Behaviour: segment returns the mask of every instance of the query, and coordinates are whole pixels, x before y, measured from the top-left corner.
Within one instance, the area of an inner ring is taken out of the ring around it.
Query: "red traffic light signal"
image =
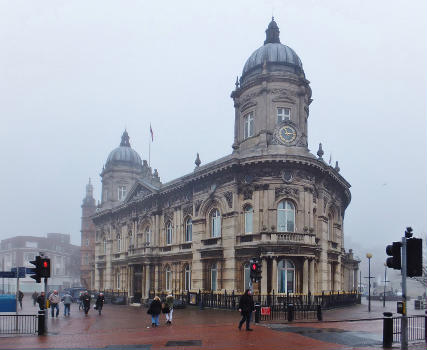
[[[251,270],[254,271],[256,271],[257,267],[256,263],[253,263],[251,266]]]
[[[41,277],[48,278],[50,277],[50,259],[48,258],[43,258],[45,259],[41,259]]]

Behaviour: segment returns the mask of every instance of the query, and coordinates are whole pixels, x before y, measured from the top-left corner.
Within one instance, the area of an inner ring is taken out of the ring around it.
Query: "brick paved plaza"
[[[237,325],[240,318],[238,311],[214,310],[191,307],[181,310],[175,310],[173,325],[167,326],[162,314],[160,327],[151,329],[151,320],[143,307],[105,305],[103,315],[99,316],[92,310],[87,318],[83,312],[78,310],[78,304],[72,304],[71,317],[64,318],[62,308],[58,319],[48,319],[48,336],[13,336],[0,338],[0,349],[30,349],[39,348],[62,349],[93,348],[122,349],[282,349],[381,349],[382,335],[382,321],[374,318],[380,318],[384,310],[380,302],[372,302],[372,313],[367,313],[367,306],[363,304],[352,307],[324,312],[324,322],[295,322],[291,324],[277,322],[268,324],[253,325],[254,332],[238,331]],[[27,299],[24,304],[23,314],[36,313],[36,308],[31,305]],[[426,349],[425,342],[410,345],[411,349]],[[391,302],[387,304],[386,310],[394,311],[395,303]],[[415,311],[410,309],[410,314],[423,313],[425,311]],[[394,348],[399,348],[399,344],[394,344]]]

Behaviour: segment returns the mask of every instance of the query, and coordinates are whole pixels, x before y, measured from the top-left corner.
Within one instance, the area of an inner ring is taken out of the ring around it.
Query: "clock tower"
[[[236,81],[236,88],[231,95],[234,101],[235,113],[235,128],[233,150],[243,156],[247,154],[292,154],[310,156],[307,146],[307,122],[311,100],[311,89],[305,75],[300,58],[291,48],[281,43],[279,37],[280,31],[273,17],[266,31],[266,39],[263,46],[259,48],[249,57],[244,66],[241,78]]]

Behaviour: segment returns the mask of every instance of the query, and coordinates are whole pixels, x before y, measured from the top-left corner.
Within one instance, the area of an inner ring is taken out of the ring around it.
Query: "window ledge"
[[[221,237],[211,237],[213,238],[203,239],[201,240],[204,246],[205,245],[212,245],[217,244],[221,241]]]

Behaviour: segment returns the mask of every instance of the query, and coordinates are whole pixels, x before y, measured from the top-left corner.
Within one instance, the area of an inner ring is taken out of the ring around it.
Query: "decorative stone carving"
[[[290,187],[276,187],[275,190],[275,199],[277,200],[280,196],[284,195],[289,197],[293,197],[294,199],[298,200],[299,193],[299,189]]]
[[[199,210],[202,203],[202,201],[201,200],[197,200],[194,205],[195,209],[195,213],[197,217],[199,214]]]
[[[224,193],[224,197],[225,197],[228,204],[229,208],[232,208],[233,202],[233,193],[230,191]]]
[[[183,210],[183,215],[184,217],[188,216],[192,216],[193,214],[193,207],[194,206],[191,205],[183,207],[182,212]]]

